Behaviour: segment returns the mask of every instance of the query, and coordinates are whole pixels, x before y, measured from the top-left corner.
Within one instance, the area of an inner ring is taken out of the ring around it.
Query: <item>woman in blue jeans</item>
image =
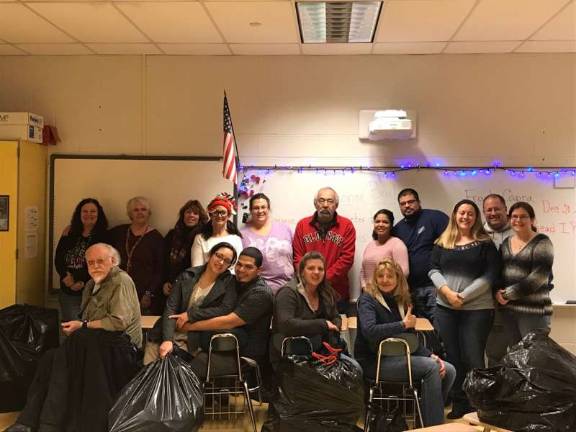
[[[357,301],[358,311],[358,331],[355,344],[355,356],[363,368],[365,376],[374,379],[376,372],[378,346],[382,340],[402,333],[413,332],[417,319],[412,313],[412,307],[406,279],[399,265],[390,259],[385,259],[376,266],[371,280]],[[418,347],[411,358],[413,380],[422,380],[422,408],[423,422],[425,426],[444,424],[444,402],[457,374],[454,367],[423,347]],[[407,364],[404,356],[391,356],[381,358],[380,376],[384,380],[406,382],[407,372]]]
[[[455,382],[451,394],[453,403],[452,410],[447,417],[451,419],[460,418],[465,414],[474,410],[462,388],[467,372],[472,369],[485,367],[484,353],[488,336],[492,326],[494,314],[494,301],[492,293],[492,287],[500,269],[500,257],[491,239],[483,229],[478,206],[472,200],[462,200],[454,206],[448,226],[438,239],[432,252],[429,276],[438,290],[436,316],[439,331],[447,353],[447,359],[455,366],[457,373]]]

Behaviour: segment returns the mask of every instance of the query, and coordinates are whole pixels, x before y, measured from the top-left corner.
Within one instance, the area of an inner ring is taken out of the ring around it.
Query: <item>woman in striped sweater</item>
[[[514,235],[505,240],[500,249],[503,261],[502,280],[504,288],[499,290],[496,294],[496,298],[503,310],[504,327],[510,334],[508,339],[513,345],[519,341],[532,330],[540,328],[549,329],[552,306],[549,294],[553,260],[553,246],[549,238],[545,234],[537,233],[534,226],[535,214],[533,207],[525,202],[517,202],[509,209],[509,216]]]

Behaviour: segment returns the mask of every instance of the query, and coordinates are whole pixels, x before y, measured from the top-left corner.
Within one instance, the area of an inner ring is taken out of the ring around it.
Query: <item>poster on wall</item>
[[[0,195],[0,231],[9,231],[9,195]]]

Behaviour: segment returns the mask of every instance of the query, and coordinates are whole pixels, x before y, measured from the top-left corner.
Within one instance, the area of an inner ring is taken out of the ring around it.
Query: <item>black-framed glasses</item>
[[[218,252],[214,253],[214,255],[218,260],[228,265],[231,265],[233,261],[232,260],[232,259],[226,257],[222,254]]]
[[[228,214],[228,212],[224,210],[216,210],[209,213],[211,217],[226,217]]]

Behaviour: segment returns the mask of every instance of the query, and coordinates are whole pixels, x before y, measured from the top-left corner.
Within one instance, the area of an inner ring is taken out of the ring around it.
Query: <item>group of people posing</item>
[[[108,230],[104,210],[94,198],[81,201],[58,244],[55,265],[61,277],[61,304],[65,331],[71,333],[82,327],[107,329],[105,318],[90,316],[87,305],[101,294],[105,279],[120,274],[134,283],[136,295],[124,291],[98,303],[110,318],[109,327],[126,331],[141,314],[163,315],[149,335],[145,350],[145,363],[167,355],[177,347],[189,351],[196,374],[205,377],[207,341],[214,331],[234,331],[240,341],[242,354],[255,360],[265,369],[279,360],[281,339],[290,336],[307,336],[314,344],[340,332],[340,313],[350,313],[350,287],[348,274],[354,262],[356,234],[352,221],[337,213],[338,193],[330,187],[319,189],[314,198],[315,213],[299,221],[293,234],[287,225],[272,220],[270,199],[260,192],[249,199],[250,219],[241,231],[232,223],[233,203],[226,194],[215,197],[205,210],[197,200],[189,201],[180,209],[178,221],[164,239],[149,223],[151,211],[149,201],[139,196],[128,201],[127,209],[130,223]],[[413,352],[412,369],[415,380],[422,380],[424,425],[442,424],[444,401],[450,391],[453,405],[449,417],[457,418],[472,410],[461,385],[468,370],[485,366],[485,352],[492,363],[497,363],[507,348],[535,328],[549,328],[552,309],[549,293],[552,279],[553,247],[547,235],[536,233],[534,208],[527,202],[514,203],[508,211],[504,198],[493,193],[483,199],[484,224],[479,206],[469,199],[456,203],[450,216],[438,210],[423,209],[417,191],[405,188],[397,196],[403,219],[394,225],[394,214],[386,208],[375,213],[372,240],[363,251],[360,279],[362,292],[357,301],[358,329],[354,355],[367,377],[374,377],[378,342],[385,338],[414,330],[417,316],[429,319],[437,331],[446,351],[434,353],[422,346]],[[402,360],[392,357],[381,361],[381,378],[401,381]],[[223,371],[232,366],[230,360],[223,355],[213,361]],[[94,275],[104,267],[108,275],[99,283]],[[138,347],[142,343],[135,334],[130,340]]]

